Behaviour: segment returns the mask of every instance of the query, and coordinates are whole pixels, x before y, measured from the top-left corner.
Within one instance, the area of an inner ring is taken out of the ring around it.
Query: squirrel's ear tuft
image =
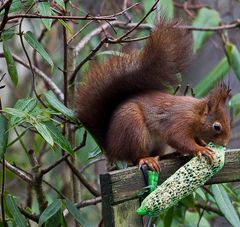
[[[230,95],[231,89],[222,82],[218,86],[213,89],[207,97],[208,101],[208,105],[210,109],[216,109],[220,106],[225,105],[225,103],[227,99]]]

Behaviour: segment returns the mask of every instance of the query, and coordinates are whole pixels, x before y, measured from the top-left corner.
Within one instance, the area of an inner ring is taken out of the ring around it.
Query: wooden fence
[[[102,197],[102,208],[104,224],[105,227],[142,227],[143,225],[142,217],[136,214],[136,210],[140,205],[138,193],[145,186],[143,176],[141,171],[136,167],[132,167],[123,170],[113,171],[100,176],[101,189]],[[227,182],[233,182],[240,181],[240,148],[235,150],[230,150],[226,151],[225,156],[225,164],[222,170],[210,179],[206,184],[211,184]],[[169,177],[179,168],[189,160],[189,157],[181,157],[177,159],[171,159],[160,161],[161,168],[161,172],[159,178],[159,184],[160,184]]]

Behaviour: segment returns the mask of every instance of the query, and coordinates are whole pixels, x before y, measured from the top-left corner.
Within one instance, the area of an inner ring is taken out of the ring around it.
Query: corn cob
[[[210,143],[208,146],[214,151],[215,157],[213,163],[209,163],[206,157],[202,157],[201,161],[197,156],[193,158],[183,166],[176,171],[175,173],[159,186],[145,198],[142,202],[140,207],[138,208],[137,213],[140,215],[157,216],[164,211],[175,205],[182,199],[190,194],[199,187],[203,185],[207,181],[216,173],[221,170],[224,165],[224,147],[214,145]]]

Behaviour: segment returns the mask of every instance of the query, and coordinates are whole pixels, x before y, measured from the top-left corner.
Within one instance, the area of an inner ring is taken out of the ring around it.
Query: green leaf
[[[164,217],[164,227],[171,227],[172,221],[173,221],[174,213],[173,214],[174,210],[174,206],[170,208],[169,208],[166,213]]]
[[[169,20],[173,19],[174,13],[174,11],[173,0],[161,0],[160,3],[160,14],[164,19]]]
[[[98,156],[102,154],[102,152],[100,148],[98,147],[92,151],[88,154],[88,159],[96,158]]]
[[[230,70],[230,66],[229,65],[226,57],[223,57],[219,62],[209,73],[204,79],[202,79],[200,83],[194,88],[194,92],[196,93],[196,97],[202,97],[208,93],[216,84],[219,81],[223,79],[226,74],[227,76],[228,71]]]
[[[6,199],[8,209],[12,216],[14,220],[17,225],[17,226],[22,227],[26,227],[27,225],[27,223],[25,218],[21,213],[18,208],[15,200],[13,196],[9,195],[7,195],[7,201]]]
[[[192,24],[195,27],[212,27],[216,26],[220,23],[221,19],[219,14],[216,10],[204,8],[203,8],[199,10],[197,15]],[[208,31],[193,31],[193,51],[196,52],[203,44],[213,33],[214,32]]]
[[[51,134],[48,129],[44,124],[37,122],[39,123],[36,123],[33,125],[39,133],[45,140],[47,142],[52,146],[54,145],[54,141],[51,135]]]
[[[160,17],[164,18],[166,20],[171,20],[173,18],[174,14],[173,0],[161,0],[160,3],[158,3],[160,7]],[[143,5],[145,14],[148,12],[155,2],[155,0],[149,0],[147,1],[143,1]],[[155,19],[159,19],[160,18],[156,18],[156,12],[158,11],[154,10],[146,19],[147,23],[152,24],[157,20]]]
[[[234,108],[235,110],[235,116],[237,116],[240,112],[240,93],[238,93],[234,95],[230,100],[228,104],[230,108]]]
[[[77,222],[81,225],[85,227],[88,226],[86,222],[82,216],[81,216],[79,211],[71,201],[67,199],[65,202],[66,208],[67,208],[69,212]]]
[[[18,74],[15,62],[8,47],[8,43],[5,41],[3,41],[3,50],[5,59],[7,64],[8,72],[12,81],[15,86],[17,86],[18,82]]]
[[[73,30],[71,28],[64,20],[60,19],[58,20],[63,26],[64,27],[65,27],[67,31],[71,34],[73,34]]]
[[[234,207],[231,202],[231,201],[222,185],[220,185],[214,184],[216,185],[212,185],[212,192],[219,208],[223,214],[225,218],[229,221],[229,223],[235,227],[236,227],[240,226],[240,221],[237,213]]]
[[[233,69],[238,79],[240,80],[240,54],[236,46],[233,44],[229,42],[228,41],[225,45],[226,53],[229,60],[229,62]]]
[[[31,5],[34,1],[35,0],[13,0],[11,6],[9,10],[9,13],[16,12],[14,11],[19,11],[25,8],[26,7]],[[0,14],[0,16],[4,15],[5,10],[4,12],[3,10]]]
[[[43,47],[38,41],[34,34],[30,31],[29,31],[24,34],[25,41],[26,40],[29,44],[29,45],[39,53],[51,66],[52,68],[54,65],[52,59],[50,57]]]
[[[8,121],[6,117],[2,114],[0,114],[0,160],[2,160],[3,156],[6,151],[7,146],[8,142]]]
[[[1,39],[3,40],[7,40],[12,38],[16,33],[17,32],[13,29],[10,29],[3,31],[1,35]]]
[[[19,99],[16,103],[15,102],[14,109],[24,111],[22,112],[28,113],[32,111],[37,105],[38,102],[36,98],[28,98],[24,99]],[[17,116],[13,116],[11,119],[11,125],[15,125],[16,124],[22,120],[21,117]],[[26,114],[25,115],[26,117]]]
[[[50,133],[52,138],[53,138],[54,143],[56,143],[58,145],[64,150],[72,155],[74,154],[74,152],[72,148],[70,143],[69,142],[62,134],[58,128],[50,121],[42,123],[46,126],[46,127]]]
[[[56,3],[63,9],[65,9],[65,5],[64,0],[55,0]]]
[[[37,105],[38,102],[36,98],[26,98],[24,99],[20,99],[15,103],[14,108],[20,110],[24,111],[28,113],[32,111]]]
[[[62,211],[60,208],[60,211],[59,209],[57,213],[56,213],[50,218],[48,220],[44,226],[45,227],[61,226],[62,216]]]
[[[52,109],[53,108],[55,110],[59,111],[61,113],[65,116],[69,118],[71,120],[75,122],[79,121],[78,120],[75,115],[74,111],[73,111],[65,106],[62,102],[58,100],[54,93],[51,91],[50,91],[45,94],[45,96],[46,100]]]
[[[234,95],[230,100],[228,104],[229,104],[229,107],[234,108],[235,107],[239,107],[240,105],[240,93],[238,93]]]
[[[42,2],[38,2],[37,6],[38,12],[41,14],[39,15],[46,16],[51,16],[52,14],[51,9],[50,2],[46,1]],[[43,19],[45,18],[41,19],[43,23],[49,31],[51,29],[52,21],[52,19],[45,19],[47,18]]]
[[[39,225],[41,225],[47,221],[57,213],[61,208],[61,202],[58,200],[56,200],[53,202],[44,210],[39,219]]]
[[[15,109],[16,108],[5,108],[4,107],[3,112],[5,112],[13,116],[20,117],[21,118],[25,118],[27,115],[27,113],[23,111]]]

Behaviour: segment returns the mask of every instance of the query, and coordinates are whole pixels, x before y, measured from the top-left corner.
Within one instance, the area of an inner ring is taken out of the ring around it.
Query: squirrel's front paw
[[[139,162],[139,167],[140,167],[145,164],[153,171],[157,172],[161,172],[160,171],[159,156],[154,156],[156,157],[145,157],[140,159]]]
[[[196,154],[201,161],[202,155],[206,156],[210,163],[212,164],[214,162],[215,156],[213,152],[210,148],[206,147],[201,147],[197,149]]]

